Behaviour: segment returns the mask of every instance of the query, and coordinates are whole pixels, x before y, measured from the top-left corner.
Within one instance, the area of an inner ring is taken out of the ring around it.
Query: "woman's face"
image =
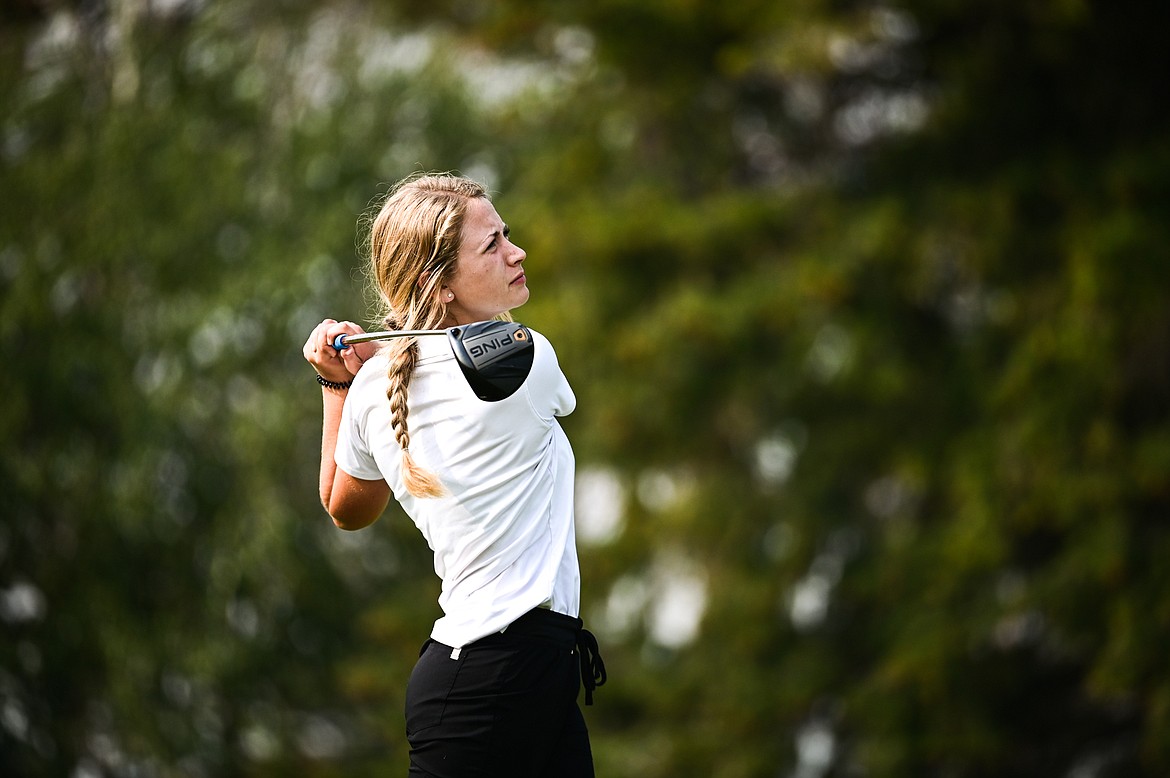
[[[525,303],[530,298],[522,265],[526,257],[525,251],[508,240],[509,229],[486,198],[474,198],[469,203],[464,221],[460,247],[454,274],[440,291],[441,301],[446,305],[448,314],[446,324],[450,326],[488,320]]]

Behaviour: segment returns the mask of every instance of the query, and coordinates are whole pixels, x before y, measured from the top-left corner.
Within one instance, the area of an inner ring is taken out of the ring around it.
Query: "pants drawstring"
[[[597,641],[594,635],[586,629],[580,629],[577,634],[576,643],[580,664],[582,681],[585,691],[585,705],[593,705],[593,692],[595,688],[604,684],[607,680],[607,676],[604,663],[600,654]]]

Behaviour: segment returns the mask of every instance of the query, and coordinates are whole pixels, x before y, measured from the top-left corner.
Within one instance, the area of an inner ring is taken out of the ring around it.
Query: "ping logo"
[[[469,347],[468,352],[472,358],[478,360],[500,349],[511,345],[513,341],[513,337],[507,336],[498,336],[486,340],[480,341]],[[525,339],[518,330],[514,339],[523,341]]]

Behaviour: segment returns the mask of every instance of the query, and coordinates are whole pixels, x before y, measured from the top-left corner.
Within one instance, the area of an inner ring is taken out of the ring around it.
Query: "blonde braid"
[[[387,393],[390,404],[392,426],[396,439],[402,450],[402,460],[403,482],[408,492],[416,497],[440,497],[447,493],[441,481],[437,476],[418,465],[409,450],[410,437],[407,419],[408,415],[407,395],[419,353],[418,343],[411,339],[391,360]]]

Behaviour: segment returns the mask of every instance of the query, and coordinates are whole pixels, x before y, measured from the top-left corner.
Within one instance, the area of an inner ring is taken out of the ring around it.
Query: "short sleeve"
[[[356,396],[352,394],[346,398],[338,431],[338,437],[335,452],[335,461],[338,467],[353,477],[364,480],[378,480],[384,478],[366,442],[365,427],[366,414],[354,409],[356,404],[350,401]]]

